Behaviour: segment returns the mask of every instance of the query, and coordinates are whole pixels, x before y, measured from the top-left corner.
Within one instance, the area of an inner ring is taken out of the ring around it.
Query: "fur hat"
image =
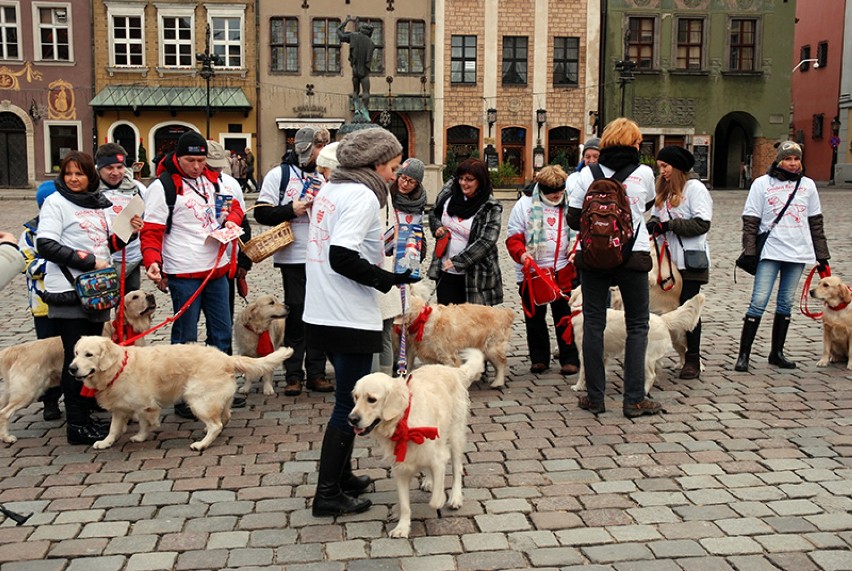
[[[785,158],[791,156],[797,156],[800,160],[802,157],[802,150],[799,144],[793,141],[784,141],[779,144],[775,159],[776,164]]]
[[[397,171],[397,176],[404,175],[416,181],[417,183],[422,184],[424,173],[424,163],[420,160],[416,158],[407,158],[402,164]]]
[[[586,140],[583,146],[583,151],[591,149],[592,150],[600,150],[600,138],[593,137]]]
[[[389,131],[381,127],[373,127],[352,132],[341,140],[337,150],[337,156],[340,166],[347,168],[372,167],[389,161],[402,153],[402,146],[396,137]]]
[[[685,173],[691,170],[695,163],[695,159],[692,153],[682,147],[676,146],[667,146],[658,151],[657,160],[664,162]]]
[[[191,130],[182,134],[178,140],[175,152],[175,157],[188,156],[207,156],[207,141],[200,133]]]
[[[334,169],[338,167],[339,163],[337,159],[337,149],[339,145],[338,141],[327,145],[321,150],[316,160],[317,166],[327,168]]]
[[[330,135],[327,129],[307,126],[298,130],[296,134],[294,143],[296,151],[298,155],[300,165],[307,165],[310,161],[314,145],[326,145],[330,139]]]

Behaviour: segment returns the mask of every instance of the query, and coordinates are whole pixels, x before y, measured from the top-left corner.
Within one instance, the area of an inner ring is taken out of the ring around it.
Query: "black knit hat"
[[[666,146],[661,149],[657,156],[657,160],[664,162],[684,172],[689,172],[695,164],[695,159],[692,153],[682,147],[676,146]]]
[[[175,152],[175,156],[179,157],[184,156],[202,156],[207,157],[208,151],[208,147],[206,139],[198,132],[190,130],[181,135],[178,140]]]

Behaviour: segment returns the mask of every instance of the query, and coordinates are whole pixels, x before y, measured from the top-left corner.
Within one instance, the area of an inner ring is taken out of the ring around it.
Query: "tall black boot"
[[[347,456],[344,462],[340,482],[341,491],[351,496],[356,497],[368,490],[373,481],[369,476],[355,476],[352,471],[351,459],[354,446],[354,439],[349,446]]]
[[[788,316],[776,313],[774,317],[772,333],[771,350],[768,359],[769,363],[784,369],[796,369],[796,363],[791,361],[785,357],[783,350],[791,318]]]
[[[761,317],[754,317],[746,315],[744,318],[740,341],[739,355],[734,368],[735,371],[744,372],[748,371],[749,367],[749,359],[752,346],[758,328],[761,321]]]
[[[359,513],[368,509],[371,505],[371,500],[360,498],[354,498],[342,491],[340,482],[344,471],[344,464],[348,462],[354,440],[354,434],[333,427],[327,426],[325,433],[322,446],[317,486],[312,506],[312,514],[317,517],[342,515],[348,513]]]

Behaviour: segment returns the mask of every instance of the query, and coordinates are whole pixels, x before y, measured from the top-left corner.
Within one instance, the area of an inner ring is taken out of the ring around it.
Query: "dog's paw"
[[[410,531],[410,526],[405,526],[399,525],[389,532],[389,537],[394,538],[408,538]]]
[[[830,359],[826,358],[822,358],[817,362],[816,366],[819,367],[825,367],[829,365],[830,361]]]
[[[104,449],[108,448],[112,445],[113,441],[108,438],[106,438],[106,439],[94,442],[92,446],[93,446],[94,449]]]
[[[137,433],[131,437],[130,436],[130,441],[135,443],[142,442],[146,440],[148,436],[148,434]]]
[[[460,509],[463,504],[463,498],[462,494],[459,494],[458,497],[451,497],[448,505],[451,509],[456,510]]]
[[[433,492],[429,504],[431,508],[438,510],[444,506],[447,500],[446,494],[442,491],[437,492]]]
[[[244,382],[244,384],[238,388],[237,392],[238,392],[242,394],[248,394],[250,389],[250,385],[248,382]]]
[[[264,386],[263,389],[263,394],[266,396],[273,396],[275,395],[275,391],[273,387],[271,386]]]
[[[431,492],[432,490],[432,483],[431,478],[424,478],[420,483],[420,487],[419,485],[420,490],[427,492]]]
[[[197,442],[193,442],[190,446],[191,449],[197,451],[201,451],[205,449],[206,448],[205,444],[201,441]]]
[[[505,386],[505,380],[506,379],[503,378],[499,379],[495,379],[489,386],[492,388],[500,388],[504,386]]]
[[[571,386],[571,389],[576,392],[582,391],[586,388],[584,384],[579,382]]]
[[[10,444],[12,444],[16,442],[17,441],[17,437],[13,435],[9,434],[5,435],[7,436],[2,437],[3,442]]]

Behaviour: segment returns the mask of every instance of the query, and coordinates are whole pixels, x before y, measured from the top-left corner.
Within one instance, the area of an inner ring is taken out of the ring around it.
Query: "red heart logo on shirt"
[[[324,210],[320,210],[317,214],[317,222],[321,222],[324,216]]]
[[[413,216],[409,214],[410,215],[406,215],[405,219],[407,224],[408,223],[410,224],[413,220]]]
[[[112,208],[115,213],[119,213],[122,211],[122,207],[114,204]]]
[[[554,217],[548,217],[547,220],[548,225],[553,226],[556,224],[556,218]]]

